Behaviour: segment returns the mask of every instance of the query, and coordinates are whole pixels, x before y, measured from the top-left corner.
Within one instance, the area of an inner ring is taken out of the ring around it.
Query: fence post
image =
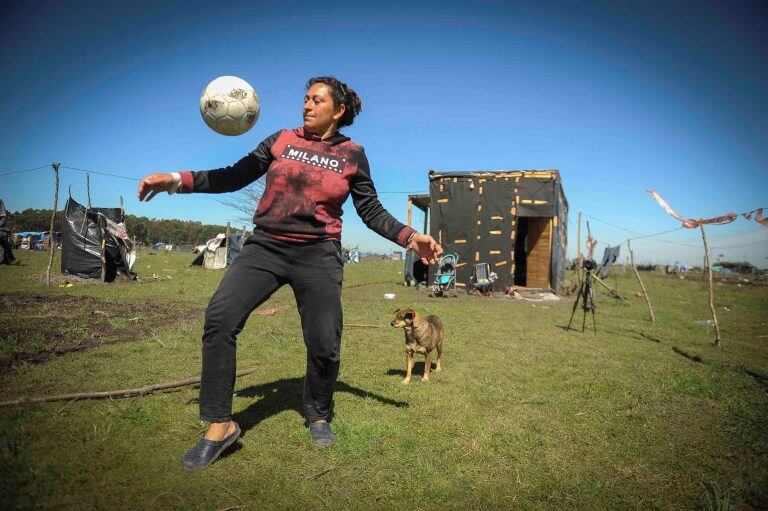
[[[705,252],[705,261],[707,269],[708,287],[708,300],[713,319],[716,337],[714,344],[715,346],[720,347],[721,338],[720,335],[719,326],[713,301],[713,282],[711,266],[707,241],[703,224],[699,224],[702,236]]]
[[[639,275],[639,273],[635,265],[633,253],[630,240],[627,240],[628,248],[630,255],[631,262],[633,270],[640,284],[642,292],[645,297],[649,311],[652,323],[655,323],[655,318],[652,307],[650,299],[642,281]]]
[[[59,181],[59,171],[60,163],[53,163],[52,166],[54,170],[55,181],[54,198],[53,208],[50,225],[50,245],[51,247],[46,277],[46,285],[50,287],[51,273],[54,258],[55,248],[54,230],[55,224],[55,217],[57,208]]]
[[[577,251],[576,270],[578,283],[581,284],[582,279],[581,270],[582,257],[581,248],[581,228],[582,212],[578,212],[578,217],[577,243]]]

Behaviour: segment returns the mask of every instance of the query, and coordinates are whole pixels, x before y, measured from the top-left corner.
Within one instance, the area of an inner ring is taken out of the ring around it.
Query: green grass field
[[[285,307],[273,316],[253,316],[238,340],[238,367],[258,370],[236,381],[235,414],[245,434],[233,449],[207,470],[192,474],[181,471],[179,460],[205,427],[197,418],[197,388],[189,387],[141,397],[67,402],[0,408],[0,501],[4,509],[601,509],[767,509],[768,500],[768,287],[716,285],[715,299],[723,335],[722,348],[713,347],[714,330],[693,321],[710,318],[703,282],[643,274],[658,320],[652,325],[632,274],[619,275],[618,287],[632,302],[624,307],[598,290],[598,334],[565,331],[573,299],[537,303],[465,296],[440,300],[400,285],[401,263],[365,262],[345,268],[344,323],[382,325],[378,328],[345,328],[334,425],[338,443],[325,451],[312,446],[299,411],[305,356],[298,316],[289,287],[281,290],[264,307]],[[171,279],[47,288],[32,276],[45,273],[47,253],[16,252],[21,265],[0,268],[0,292],[9,293],[0,312],[1,357],[96,341],[97,347],[60,354],[35,365],[22,358],[0,372],[0,400],[61,393],[129,388],[199,375],[203,310],[224,272],[187,268],[190,254],[141,253],[137,266],[142,279],[154,273]],[[444,372],[432,374],[431,381],[401,385],[405,363],[402,332],[388,326],[396,307],[407,305],[443,318],[447,332]],[[398,294],[394,301],[383,300],[386,291]]]

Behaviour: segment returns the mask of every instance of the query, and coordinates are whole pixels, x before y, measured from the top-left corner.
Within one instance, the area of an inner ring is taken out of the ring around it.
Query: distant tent
[[[200,265],[208,269],[221,269],[230,266],[241,250],[244,244],[244,236],[240,233],[230,233],[228,238],[223,233],[210,240],[204,245],[199,247],[199,252],[189,265]]]
[[[124,224],[124,213],[121,208],[87,208],[77,202],[70,197],[66,205],[63,226],[61,267],[62,273],[85,278],[98,278],[111,283],[119,273],[135,280],[136,274],[133,270],[136,255]]]
[[[28,231],[18,232],[16,236],[19,241],[19,250],[39,250],[43,249],[43,242],[45,238],[45,232]]]
[[[0,264],[9,264],[14,261],[15,258],[12,251],[11,234],[10,229],[6,227],[7,213],[2,200],[0,198]]]

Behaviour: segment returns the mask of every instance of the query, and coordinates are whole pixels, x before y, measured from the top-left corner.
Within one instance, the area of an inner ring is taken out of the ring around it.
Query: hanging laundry
[[[619,258],[620,250],[621,245],[613,247],[605,247],[603,258],[601,264],[602,268],[600,274],[600,278],[605,279],[609,275],[611,267]]]
[[[755,219],[757,222],[766,227],[768,227],[768,218],[764,218],[763,215],[763,208],[758,208],[760,209],[756,210]]]
[[[731,212],[725,215],[723,215],[706,219],[700,219],[696,220],[692,219],[686,219],[682,217],[677,213],[672,208],[656,191],[649,189],[648,192],[666,212],[678,220],[682,222],[683,227],[688,228],[696,228],[703,224],[727,224],[732,222],[739,216],[735,213]]]

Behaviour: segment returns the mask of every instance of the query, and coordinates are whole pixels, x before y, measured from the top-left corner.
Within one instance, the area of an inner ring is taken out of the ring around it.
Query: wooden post
[[[91,202],[90,187],[89,183],[90,179],[89,180],[90,174],[86,172],[86,182],[87,190],[88,208],[90,211],[91,207]]]
[[[628,305],[632,304],[625,298],[618,294],[618,291],[613,289],[606,283],[596,275],[592,275],[593,280],[600,284],[608,290],[610,295],[617,299],[622,301]]]
[[[639,275],[639,273],[635,265],[633,253],[630,240],[627,240],[628,249],[630,256],[632,267],[635,274],[641,287],[642,292],[645,297],[652,323],[655,322],[655,318],[649,296]]]
[[[428,234],[428,210],[424,212],[424,216],[423,229],[422,233],[427,234]]]
[[[702,236],[705,252],[705,260],[708,277],[708,300],[713,319],[716,337],[714,344],[715,346],[720,347],[720,343],[721,339],[720,335],[719,326],[713,301],[713,282],[711,266],[707,241],[703,224],[700,224],[700,228]]]
[[[581,230],[582,216],[582,212],[579,212],[578,216],[578,220],[577,243],[577,253],[578,265],[580,266],[582,258],[581,247]]]
[[[105,220],[101,214],[97,214],[100,229],[101,237],[101,260],[102,264],[101,273],[101,281],[104,282],[106,281],[106,257],[105,253],[106,249],[106,237]]]
[[[55,248],[54,232],[55,224],[55,217],[57,209],[59,178],[59,171],[60,163],[53,163],[52,166],[54,170],[55,183],[53,208],[50,225],[50,245],[51,247],[46,277],[47,286],[50,286],[51,272],[54,258]]]
[[[412,201],[411,197],[408,198],[407,213],[407,226],[411,227],[412,221]]]
[[[224,239],[228,239],[229,236],[231,231],[230,222],[227,222],[226,229],[226,238]]]
[[[577,243],[577,258],[576,267],[577,279],[580,285],[582,280],[581,267],[582,262],[581,243],[581,228],[582,212],[579,212],[578,217]]]

